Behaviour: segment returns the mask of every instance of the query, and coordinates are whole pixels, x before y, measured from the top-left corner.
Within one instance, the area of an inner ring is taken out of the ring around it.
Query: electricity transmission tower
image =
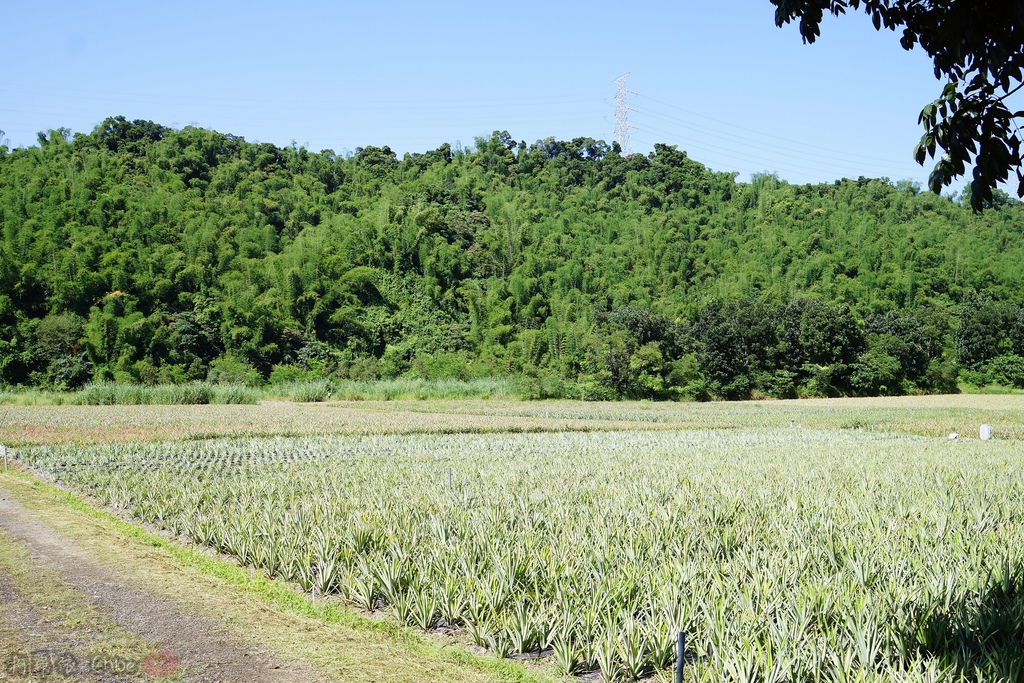
[[[618,86],[615,96],[616,105],[615,118],[614,140],[619,143],[623,155],[632,154],[630,139],[630,129],[635,127],[628,122],[629,111],[637,111],[628,105],[627,96],[637,93],[626,88],[626,81],[629,75],[628,71],[613,81]]]

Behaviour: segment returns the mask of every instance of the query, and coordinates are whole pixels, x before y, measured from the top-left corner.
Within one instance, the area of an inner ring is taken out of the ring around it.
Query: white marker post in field
[[[2,455],[4,462],[4,468],[5,472],[8,471],[8,460],[7,449],[6,445],[0,444],[0,452]],[[0,421],[0,426],[1,428],[6,421],[8,416],[9,416],[10,410],[8,409],[4,414],[3,418]]]

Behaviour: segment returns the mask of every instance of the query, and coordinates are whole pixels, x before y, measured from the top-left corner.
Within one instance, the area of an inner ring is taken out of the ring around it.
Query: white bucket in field
[[[990,425],[986,424],[982,424],[980,428],[980,440],[990,440],[992,437],[992,430]]]

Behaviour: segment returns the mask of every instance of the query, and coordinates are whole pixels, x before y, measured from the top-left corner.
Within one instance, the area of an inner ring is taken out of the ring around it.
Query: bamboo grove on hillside
[[[346,155],[259,143],[191,126],[180,130],[119,117],[105,120],[90,135],[51,130],[31,149],[0,149],[0,384],[69,389],[100,381],[150,384],[287,382],[306,379],[518,377],[524,395],[584,398],[741,398],[750,396],[863,395],[955,390],[958,382],[1024,386],[1024,207],[1002,195],[980,216],[950,199],[921,192],[910,183],[866,178],[795,187],[767,173],[742,184],[731,174],[711,171],[672,146],[658,145],[650,155],[627,155],[596,140],[517,142],[505,133],[400,159],[388,148],[365,147]]]

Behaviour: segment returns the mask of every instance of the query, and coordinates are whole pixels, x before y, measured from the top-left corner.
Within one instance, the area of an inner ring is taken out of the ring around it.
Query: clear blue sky
[[[291,2],[79,2],[10,2],[3,13],[4,39],[0,43],[0,125],[13,147],[36,144],[36,132],[62,127],[87,132],[109,115],[148,119],[175,127],[197,125],[266,142],[342,152],[366,145],[389,145],[398,153],[430,150],[445,142],[471,147],[475,138],[501,129],[528,143],[547,136],[613,139],[615,78],[629,71],[633,150],[647,153],[657,141],[673,144],[716,171],[737,171],[742,181],[754,172],[770,171],[799,184],[862,176],[926,181],[931,161],[923,168],[912,162],[911,149],[921,136],[916,114],[942,90],[924,53],[900,49],[897,33],[876,33],[863,13],[825,21],[818,44],[804,46],[795,26],[776,29],[769,0],[577,2]]]

